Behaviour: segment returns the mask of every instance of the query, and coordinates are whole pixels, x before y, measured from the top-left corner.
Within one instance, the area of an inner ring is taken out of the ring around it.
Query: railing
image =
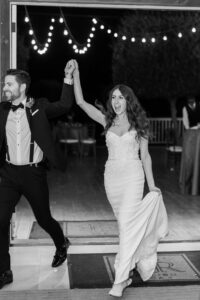
[[[150,144],[164,144],[167,142],[166,138],[167,138],[166,134],[167,130],[168,130],[173,128],[173,123],[171,118],[149,118],[150,123],[150,127],[152,136],[150,140]],[[182,136],[183,131],[183,127],[182,118],[177,118],[178,135],[181,136]]]

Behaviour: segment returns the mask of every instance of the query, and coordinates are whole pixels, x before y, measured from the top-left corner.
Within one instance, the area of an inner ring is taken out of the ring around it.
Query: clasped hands
[[[78,71],[78,64],[76,60],[72,59],[68,61],[66,65],[64,70],[65,74],[65,77],[71,79],[72,79],[72,78]]]

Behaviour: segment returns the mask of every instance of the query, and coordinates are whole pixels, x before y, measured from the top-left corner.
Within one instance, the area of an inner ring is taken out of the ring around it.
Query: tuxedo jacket
[[[25,107],[29,126],[33,136],[34,141],[36,142],[43,152],[44,157],[48,159],[52,164],[60,169],[64,169],[63,158],[62,156],[57,154],[57,150],[55,146],[53,141],[51,129],[48,119],[54,118],[59,116],[65,113],[69,110],[72,105],[73,99],[73,86],[64,83],[63,86],[61,95],[60,100],[52,103],[48,102],[47,99],[41,98],[35,100],[35,102],[31,108]],[[5,162],[6,154],[6,123],[10,108],[10,103],[6,101],[0,103],[0,166]]]

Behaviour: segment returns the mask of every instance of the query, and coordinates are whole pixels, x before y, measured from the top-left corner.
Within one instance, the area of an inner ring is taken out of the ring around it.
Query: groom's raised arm
[[[50,103],[45,107],[45,111],[47,115],[48,118],[52,118],[57,117],[68,112],[71,107],[73,103],[74,98],[73,85],[73,79],[72,74],[74,70],[75,66],[74,67],[73,61],[69,61],[66,65],[64,71],[65,75],[62,90],[60,100],[52,103]]]

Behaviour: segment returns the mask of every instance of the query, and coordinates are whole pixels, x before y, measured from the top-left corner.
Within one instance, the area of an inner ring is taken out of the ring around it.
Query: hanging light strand
[[[68,25],[62,10],[60,7],[60,14],[61,16],[59,20],[61,21],[62,19],[62,23],[64,23],[65,28],[63,32],[64,35],[67,36],[69,46],[70,44],[75,53],[84,54],[86,53],[89,47],[90,49],[92,40],[95,36],[96,26],[97,22],[93,21],[94,19],[92,20],[93,24],[91,28],[87,38],[85,42],[83,43],[79,43],[74,36],[71,31]]]
[[[25,8],[25,17],[24,21],[29,24],[29,34],[32,38],[31,39],[31,45],[33,49],[33,50],[37,51],[38,54],[42,55],[46,53],[52,40],[52,37],[54,28],[53,23],[54,25],[55,20],[53,17],[51,20],[51,24],[49,27],[49,31],[48,31],[46,40],[44,43],[40,43],[37,38],[31,22],[29,14],[26,5]]]
[[[185,29],[180,31],[173,29],[166,30],[148,33],[143,35],[136,35],[128,36],[127,34],[119,33],[114,31],[106,24],[99,20],[95,17],[92,18],[91,23],[91,27],[85,42],[82,43],[78,42],[72,33],[68,24],[61,8],[60,9],[60,16],[57,22],[64,25],[63,33],[65,37],[66,36],[68,44],[76,54],[85,54],[91,46],[92,42],[95,37],[96,31],[99,30],[116,39],[120,39],[124,42],[131,42],[132,44],[141,43],[142,45],[151,44],[155,44],[159,42],[163,42],[166,43],[171,37],[171,32],[175,36],[180,40],[183,38],[186,33]],[[52,40],[53,33],[54,27],[56,24],[56,19],[51,17],[51,22],[47,36],[46,40],[43,44],[39,43],[34,31],[33,28],[28,11],[25,5],[25,11],[26,13],[24,21],[29,24],[29,34],[32,38],[31,40],[31,44],[33,48],[37,53],[42,54],[46,53]],[[194,35],[194,34],[198,33],[199,29],[195,24],[194,26],[188,29],[190,34]]]

